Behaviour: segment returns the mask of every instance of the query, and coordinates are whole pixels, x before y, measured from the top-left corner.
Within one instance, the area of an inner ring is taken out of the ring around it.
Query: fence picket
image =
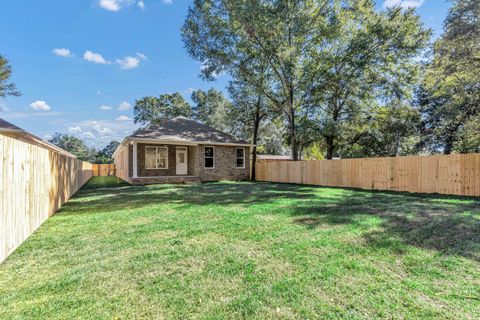
[[[92,176],[91,164],[82,161],[43,147],[19,140],[12,136],[0,134],[0,263],[12,252],[50,216],[84,184]]]
[[[277,161],[273,162],[261,160],[257,162],[257,180],[262,181],[310,184],[315,185],[347,187],[352,187],[365,189],[404,191],[422,193],[434,193],[473,196],[480,196],[480,154],[466,154],[400,157],[353,159],[310,161]]]

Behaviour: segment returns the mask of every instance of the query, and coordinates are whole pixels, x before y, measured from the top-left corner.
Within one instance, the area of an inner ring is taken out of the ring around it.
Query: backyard
[[[480,199],[442,196],[408,194],[268,183],[224,182],[189,185],[130,186],[108,177],[96,177],[88,183],[53,216],[49,219],[0,266],[0,319],[41,318],[67,319],[82,318],[178,318],[221,319],[244,318],[266,319],[325,318],[335,319],[408,318],[427,318],[474,319],[480,314]]]

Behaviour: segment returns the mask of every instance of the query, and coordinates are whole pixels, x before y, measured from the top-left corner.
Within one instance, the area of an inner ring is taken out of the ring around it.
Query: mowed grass
[[[223,182],[189,186],[181,185],[125,186],[114,182],[109,189],[107,179],[95,178],[37,231],[0,266],[0,319],[122,319],[143,318],[166,319],[407,319],[478,319],[480,315],[480,199],[428,196],[266,183]]]

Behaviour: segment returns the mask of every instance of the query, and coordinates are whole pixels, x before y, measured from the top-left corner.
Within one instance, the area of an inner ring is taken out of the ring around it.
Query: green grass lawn
[[[111,179],[96,178],[80,191],[36,232],[0,266],[0,319],[79,319],[145,318],[248,319],[413,319],[422,318],[473,319],[480,317],[480,199],[414,195],[267,183],[211,183],[191,186],[179,185],[126,186]]]

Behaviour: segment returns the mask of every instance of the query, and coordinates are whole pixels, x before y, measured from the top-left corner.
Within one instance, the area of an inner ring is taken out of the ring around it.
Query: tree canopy
[[[478,136],[480,130],[478,126],[480,114],[480,49],[478,45],[480,41],[480,2],[473,0],[456,0],[450,10],[444,25],[444,34],[435,42],[433,50],[433,57],[427,66],[426,73],[422,86],[419,91],[419,97],[418,101],[423,117],[424,146],[433,151],[442,150],[446,155],[455,150],[459,152],[469,152],[478,150],[478,146],[471,142],[470,136]]]
[[[162,121],[170,119],[179,116],[192,117],[192,110],[190,105],[183,97],[180,93],[177,92],[172,94],[162,94],[158,97],[146,97],[136,100],[134,108],[134,123],[148,126],[160,123]]]
[[[95,163],[100,163],[104,164],[113,163],[113,154],[117,148],[120,144],[118,141],[110,141],[110,143],[108,144],[102,149],[97,152],[95,156]]]
[[[257,146],[253,151],[253,168],[256,152],[284,153],[287,145],[294,160],[302,158],[365,157],[409,155],[421,152],[474,152],[480,149],[480,46],[480,2],[473,0],[455,0],[445,22],[444,33],[434,42],[431,55],[425,55],[430,44],[431,31],[425,27],[415,9],[407,9],[397,6],[378,11],[373,0],[279,0],[273,1],[193,0],[182,28],[182,39],[190,56],[202,63],[200,77],[211,82],[225,74],[229,76],[228,99],[219,89],[195,90],[191,97],[192,106],[178,94],[142,98],[136,102],[135,122],[146,125],[179,115],[190,116],[208,125],[250,141]]]
[[[22,94],[17,90],[15,83],[9,81],[10,78],[12,73],[12,69],[7,59],[1,55],[0,56],[0,97],[4,98],[8,96],[18,96]]]
[[[194,119],[198,120],[207,125],[228,133],[233,133],[232,130],[233,126],[231,122],[233,121],[233,104],[224,96],[222,92],[212,88],[207,91],[199,90],[194,90],[191,95],[191,99],[194,104],[193,107],[193,115]]]
[[[116,141],[112,141],[108,144],[102,149],[98,150],[93,147],[88,147],[84,141],[72,135],[65,134],[59,133],[55,133],[49,142],[78,157],[78,159],[89,162],[102,164],[113,163],[113,154],[116,149],[120,143]]]
[[[55,133],[49,141],[51,143],[76,156],[81,160],[91,162],[95,161],[96,150],[94,148],[90,148],[86,145],[84,141],[72,135],[65,134],[59,133]]]
[[[271,102],[272,109],[284,116],[293,158],[297,160],[299,148],[307,140],[298,138],[297,120],[307,124],[321,122],[321,133],[326,141],[328,158],[332,158],[337,140],[342,136],[343,123],[353,120],[364,112],[369,103],[382,101],[384,106],[390,100],[410,98],[418,75],[418,62],[414,59],[427,44],[430,34],[423,26],[414,11],[395,8],[380,12],[375,10],[374,2],[370,0],[352,1],[315,1],[287,0],[275,1],[195,0],[188,13],[182,32],[184,43],[190,55],[203,63],[202,77],[212,80],[216,75],[227,72],[233,77],[247,82]],[[308,108],[317,108],[316,112],[305,111]],[[256,72],[261,66],[263,72]]]

